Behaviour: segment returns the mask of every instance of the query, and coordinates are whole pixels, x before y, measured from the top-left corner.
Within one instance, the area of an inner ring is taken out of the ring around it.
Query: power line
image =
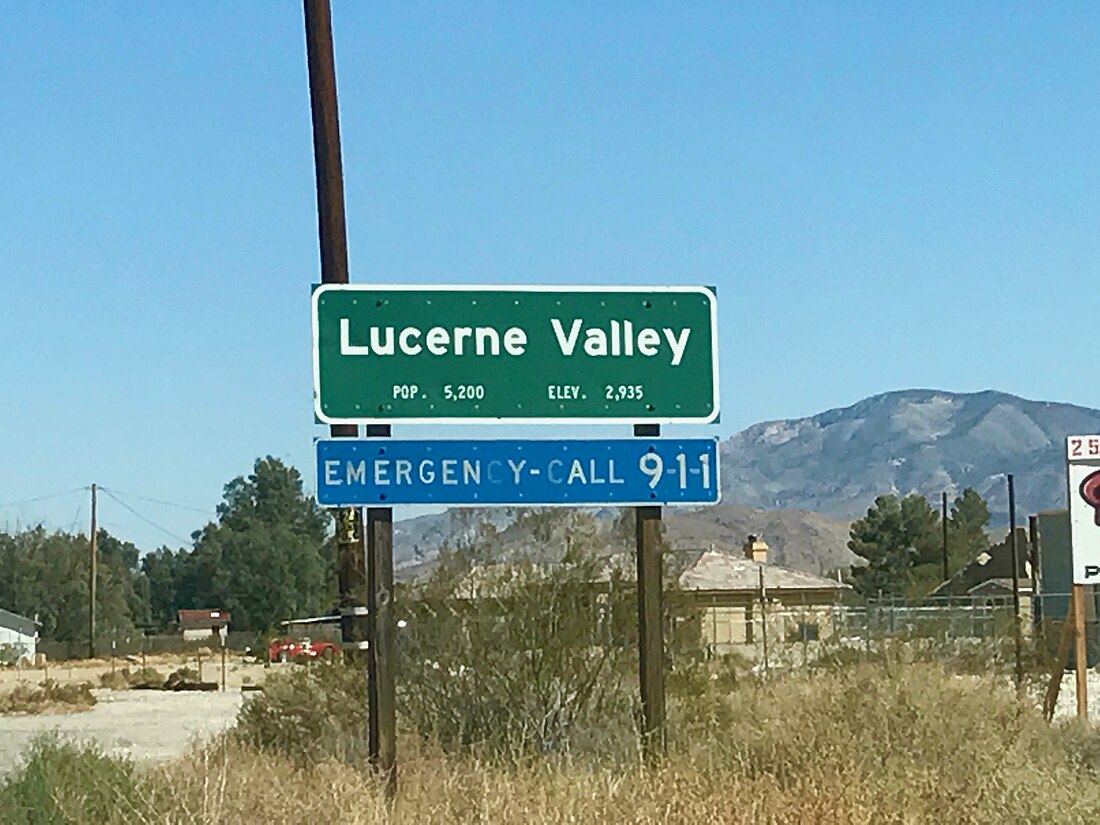
[[[122,496],[139,500],[150,503],[173,507],[179,509],[209,515],[217,515],[216,512],[207,508],[199,508],[159,499],[152,498],[137,494],[114,490],[110,490],[106,487],[100,486],[101,490],[118,496]]]
[[[83,508],[83,500],[77,506],[76,512],[67,532],[73,533],[76,530],[82,514]]]
[[[75,493],[89,490],[89,487],[85,486],[76,488],[66,491],[7,503],[0,504],[0,508],[8,508],[64,497]]]
[[[113,493],[109,490],[101,487],[100,489],[109,496],[113,500],[139,519],[185,545],[190,544],[192,540],[183,538],[143,515],[128,504],[120,499]]]

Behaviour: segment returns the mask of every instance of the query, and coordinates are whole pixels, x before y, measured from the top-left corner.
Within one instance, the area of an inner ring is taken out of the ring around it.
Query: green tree
[[[299,471],[270,456],[256,461],[251,475],[235,478],[226,485],[222,502],[218,507],[218,519],[196,533],[195,549],[181,560],[176,582],[175,598],[179,607],[225,608],[231,612],[234,629],[260,631],[276,626],[281,620],[328,610],[335,603],[335,542],[328,536],[329,516],[303,490]]]
[[[967,488],[954,501],[948,521],[948,539],[950,572],[953,573],[990,548],[990,542],[986,530],[990,520],[990,514],[987,502],[972,488]]]
[[[178,594],[181,573],[185,551],[175,551],[163,546],[147,554],[142,560],[142,568],[146,581],[148,592],[150,623],[162,629],[167,628],[176,618],[176,612],[181,605]]]
[[[851,524],[848,548],[867,563],[852,569],[852,586],[864,596],[917,596],[926,594],[939,580],[934,571],[939,555],[939,516],[924,498],[915,493],[899,500],[896,495],[879,496],[865,516]]]
[[[904,589],[909,564],[908,551],[904,541],[900,502],[895,495],[878,496],[863,518],[851,523],[848,548],[866,563],[852,568],[852,584],[856,591],[865,596],[886,595],[897,595]]]
[[[47,531],[40,526],[14,533],[0,533],[0,606],[29,617],[39,617],[43,639],[61,641],[86,640],[88,635],[88,605],[90,570],[89,539],[86,535]],[[98,549],[96,604],[98,634],[105,638],[130,635],[145,616],[146,608],[144,577],[137,567],[137,548],[112,536],[104,529],[97,535]]]

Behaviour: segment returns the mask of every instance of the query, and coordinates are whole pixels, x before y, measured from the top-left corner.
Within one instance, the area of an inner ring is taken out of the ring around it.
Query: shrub
[[[146,687],[163,687],[166,680],[155,668],[145,667],[132,671],[128,668],[107,672],[100,676],[100,686],[113,690],[123,690],[139,686]],[[183,674],[195,673],[184,668]]]
[[[0,815],[5,823],[35,825],[69,825],[73,823],[106,823],[117,815],[119,807],[130,807],[136,783],[134,766],[127,760],[106,756],[96,746],[63,741],[56,734],[42,735],[31,742],[17,771],[0,784]]]
[[[131,687],[143,686],[156,687],[163,687],[166,679],[156,668],[146,667],[134,671],[128,674],[128,682]]]
[[[23,648],[24,647],[5,643],[0,645],[0,666],[7,667],[15,666],[24,655]]]
[[[63,684],[47,679],[40,685],[19,684],[7,694],[0,695],[0,714],[9,713],[27,713],[32,714],[52,712],[69,712],[89,709],[97,703],[91,691],[91,687],[88,683],[71,684]]]
[[[231,738],[258,750],[285,755],[301,763],[311,763],[327,758],[355,761],[366,756],[363,752],[367,723],[365,672],[363,668],[337,664],[319,663],[315,666],[274,674],[265,681],[263,692],[250,695],[240,712]]]
[[[128,671],[124,669],[120,671],[109,671],[101,674],[99,678],[100,687],[112,690],[124,690],[129,688],[130,684]]]
[[[635,751],[633,645],[622,643],[615,623],[629,604],[629,589],[614,581],[593,587],[599,571],[597,562],[576,557],[565,563],[536,565],[531,562],[440,570],[427,584],[405,593],[401,606],[408,625],[402,637],[398,690],[399,708],[417,732],[448,749],[471,749],[484,756],[514,756],[528,752],[631,754]]]

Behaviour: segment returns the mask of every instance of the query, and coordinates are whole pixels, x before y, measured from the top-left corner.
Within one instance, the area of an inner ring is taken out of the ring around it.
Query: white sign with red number
[[[1067,440],[1067,467],[1069,510],[1071,532],[1073,584],[1100,584],[1100,435],[1085,436],[1070,436]]]

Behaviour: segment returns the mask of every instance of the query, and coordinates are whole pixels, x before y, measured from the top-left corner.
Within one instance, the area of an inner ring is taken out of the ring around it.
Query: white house
[[[36,648],[38,637],[38,622],[0,608],[0,664],[21,661],[33,664],[37,652]]]

